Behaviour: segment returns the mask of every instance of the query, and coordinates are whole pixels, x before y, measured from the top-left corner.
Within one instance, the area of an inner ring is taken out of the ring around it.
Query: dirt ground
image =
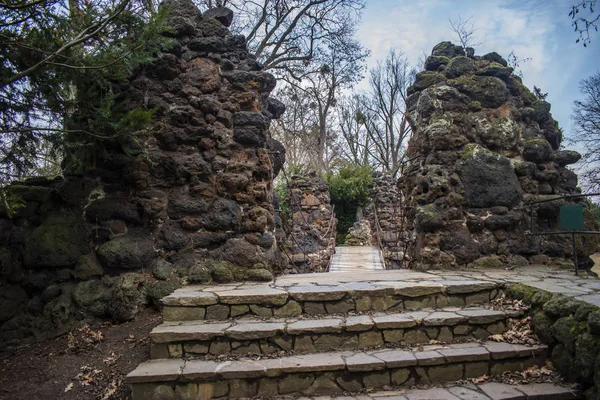
[[[74,400],[121,400],[130,398],[127,387],[123,382],[125,376],[141,362],[149,358],[150,346],[148,336],[151,330],[161,322],[160,313],[146,308],[134,321],[118,325],[105,324],[97,327],[85,326],[58,338],[21,346],[17,348],[0,353],[0,400],[45,400],[49,399]]]

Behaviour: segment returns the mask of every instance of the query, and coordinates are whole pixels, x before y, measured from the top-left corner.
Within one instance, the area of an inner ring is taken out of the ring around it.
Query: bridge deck
[[[349,246],[347,247],[336,247],[331,263],[329,271],[332,272],[354,272],[363,271],[384,270],[385,268],[378,249],[372,246]]]

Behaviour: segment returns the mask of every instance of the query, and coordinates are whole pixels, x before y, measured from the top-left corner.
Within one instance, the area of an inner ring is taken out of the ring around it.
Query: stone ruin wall
[[[396,181],[391,175],[387,174],[375,173],[371,185],[371,196],[372,202],[366,207],[365,216],[368,220],[370,224],[373,237],[373,245],[378,246],[377,236],[379,236],[383,250],[383,254],[387,268],[395,269],[402,267],[406,267],[403,263],[407,240],[406,228],[403,225],[402,193],[398,190]],[[374,209],[376,210],[381,232],[376,227]]]
[[[76,320],[110,318],[120,321],[132,319],[142,307],[161,298],[186,282],[229,282],[233,280],[271,280],[273,269],[288,263],[276,246],[272,179],[284,160],[282,146],[266,136],[270,121],[283,113],[284,105],[268,96],[277,83],[248,52],[244,37],[232,35],[227,28],[233,17],[232,12],[223,8],[210,10],[203,15],[190,0],[172,0],[169,20],[174,46],[158,56],[156,61],[134,73],[129,82],[115,86],[118,104],[126,111],[137,107],[156,108],[151,129],[142,135],[107,142],[94,154],[85,174],[51,180],[37,179],[13,185],[8,189],[25,203],[12,220],[0,213],[0,345],[25,337],[69,329]]]
[[[567,235],[535,237],[525,235],[531,229],[528,202],[581,192],[577,187],[577,175],[566,167],[581,159],[577,152],[561,149],[562,133],[550,112],[550,104],[537,98],[522,84],[521,80],[497,53],[466,57],[461,47],[443,41],[436,46],[425,64],[426,71],[417,74],[414,85],[409,89],[408,107],[414,132],[408,148],[408,158],[420,157],[410,165],[411,172],[403,177],[399,185],[404,195],[414,241],[410,254],[412,268],[454,267],[472,264],[482,266],[525,265],[531,263],[554,263],[568,264],[573,255],[570,239]],[[558,229],[559,207],[566,201],[545,203],[535,207],[534,222],[537,231]],[[581,260],[595,250],[597,238],[586,236],[579,238],[578,253]],[[586,210],[586,220],[593,230],[593,217]]]
[[[288,271],[293,273],[322,272],[326,270],[335,248],[335,244],[337,220],[330,202],[329,189],[325,181],[314,172],[304,176],[292,176],[290,184],[289,203],[291,217],[290,226],[285,245],[285,253],[290,257],[290,267]]]

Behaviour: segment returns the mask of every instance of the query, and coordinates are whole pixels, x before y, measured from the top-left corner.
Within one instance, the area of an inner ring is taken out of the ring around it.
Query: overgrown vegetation
[[[370,166],[359,166],[352,164],[348,164],[340,169],[337,173],[330,173],[325,178],[328,184],[331,198],[331,202],[335,207],[336,216],[338,220],[337,231],[337,236],[338,242],[343,240],[349,229],[354,224],[356,217],[356,212],[358,207],[364,207],[370,201],[370,185],[372,181],[372,172]]]
[[[116,107],[120,89],[119,84],[136,68],[150,61],[159,50],[169,46],[169,40],[160,34],[166,30],[167,9],[156,11],[146,3],[137,0],[105,1],[50,0],[25,2],[0,1],[0,12],[3,16],[0,30],[0,188],[13,180],[35,175],[55,175],[61,171],[61,163],[66,155],[69,163],[81,161],[86,150],[94,147],[103,140],[136,133],[148,124],[153,110],[123,110]]]

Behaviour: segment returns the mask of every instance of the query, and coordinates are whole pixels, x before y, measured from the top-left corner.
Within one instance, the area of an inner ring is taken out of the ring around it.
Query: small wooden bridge
[[[366,271],[385,270],[384,261],[382,258],[381,252],[377,247],[371,246],[340,246],[335,249],[328,272],[353,272]]]

